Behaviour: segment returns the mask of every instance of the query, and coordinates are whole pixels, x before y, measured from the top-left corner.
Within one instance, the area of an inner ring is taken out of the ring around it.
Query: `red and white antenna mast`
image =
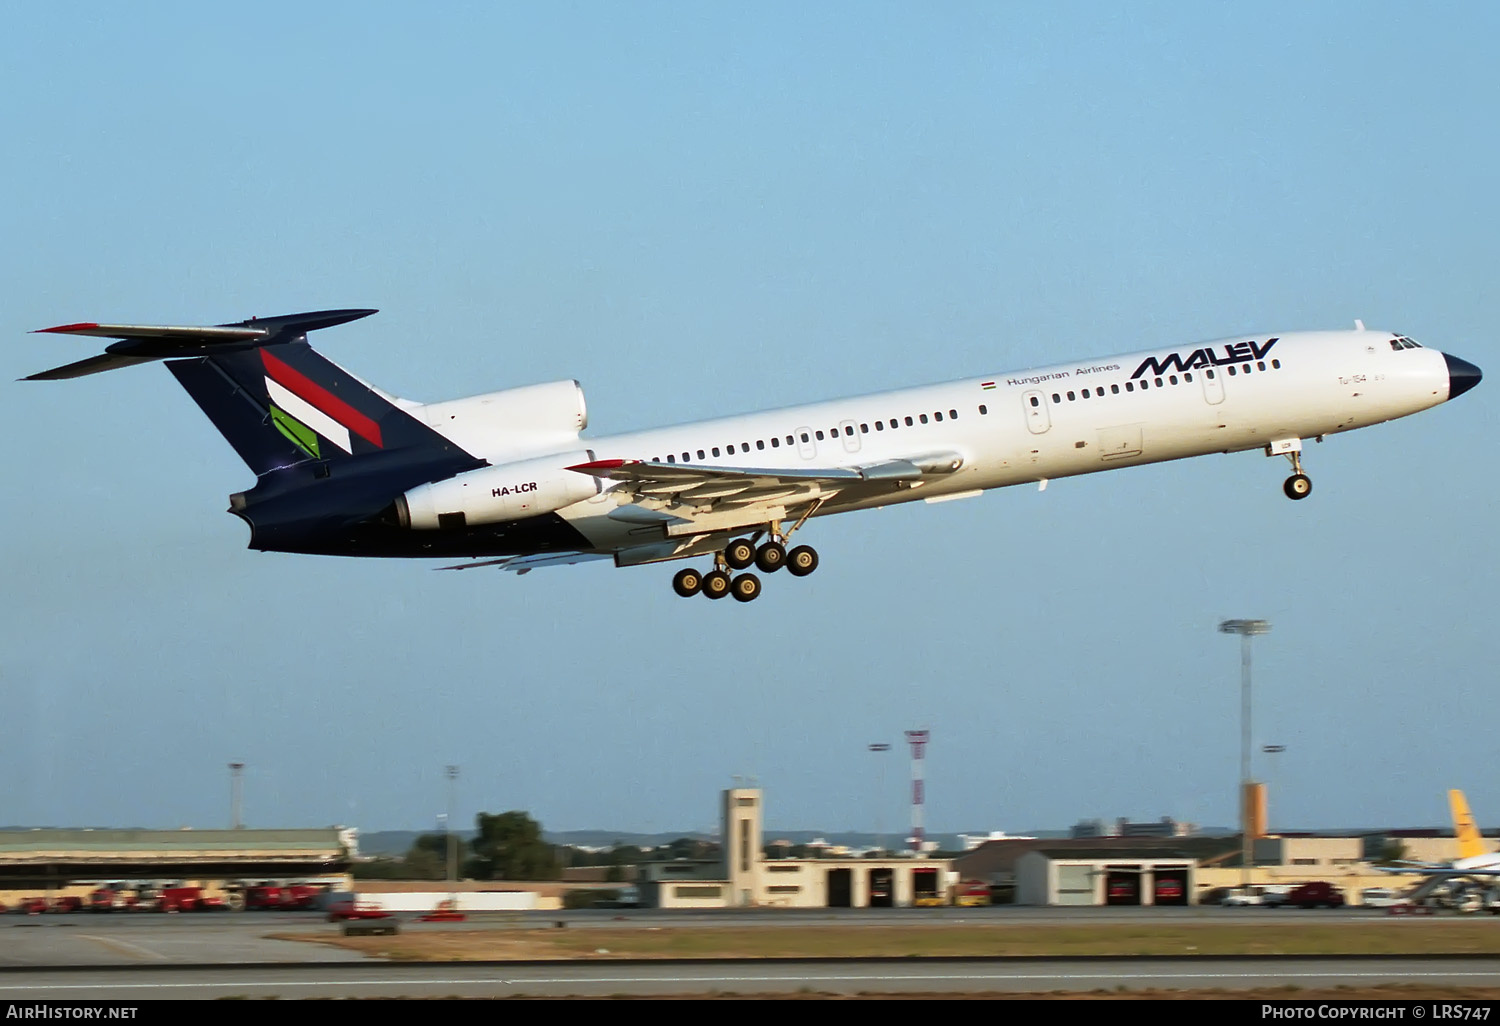
[[[929,740],[929,730],[906,730],[905,735],[911,749],[912,765],[912,846],[915,853],[919,855],[923,852],[924,832],[923,819],[925,796],[923,771],[925,748]]]

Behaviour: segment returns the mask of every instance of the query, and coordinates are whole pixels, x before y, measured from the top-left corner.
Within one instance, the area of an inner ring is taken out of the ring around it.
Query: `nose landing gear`
[[[1312,483],[1310,477],[1304,473],[1300,458],[1301,438],[1274,440],[1265,447],[1267,456],[1283,455],[1290,460],[1294,474],[1284,481],[1283,490],[1287,497],[1293,500],[1305,499],[1312,492]]]

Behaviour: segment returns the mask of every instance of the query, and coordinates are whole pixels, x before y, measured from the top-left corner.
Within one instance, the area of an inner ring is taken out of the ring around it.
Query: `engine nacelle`
[[[578,443],[578,435],[589,423],[583,390],[575,379],[503,390],[482,395],[422,405],[410,412],[470,453],[494,461],[498,458],[510,459],[561,450]]]
[[[555,511],[598,494],[602,487],[600,480],[589,475],[565,469],[569,466],[592,461],[593,457],[590,451],[577,451],[472,470],[451,478],[410,489],[396,500],[396,515],[402,527],[418,530],[452,529],[516,520]]]

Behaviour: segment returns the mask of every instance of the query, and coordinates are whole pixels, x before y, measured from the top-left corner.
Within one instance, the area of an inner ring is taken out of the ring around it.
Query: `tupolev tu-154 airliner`
[[[398,398],[361,381],[309,347],[306,334],[376,313],[350,309],[261,318],[208,327],[75,323],[41,331],[117,339],[101,354],[24,379],[65,379],[160,359],[258,478],[253,487],[230,496],[230,511],[249,524],[251,549],[330,555],[480,559],[450,569],[495,566],[524,573],[535,567],[609,558],[619,567],[706,556],[710,570],[682,569],[672,579],[677,594],[753,601],[763,588],[752,568],[804,577],[819,566],[815,549],[787,541],[814,517],[918,500],[935,503],[997,488],[1214,453],[1260,450],[1291,462],[1285,495],[1304,500],[1313,487],[1301,461],[1302,441],[1393,420],[1453,399],[1480,383],[1480,368],[1394,333],[1364,329],[1245,335],[1209,343],[1151,350],[597,438],[582,437],[589,421],[582,388],[572,379],[428,404]]]

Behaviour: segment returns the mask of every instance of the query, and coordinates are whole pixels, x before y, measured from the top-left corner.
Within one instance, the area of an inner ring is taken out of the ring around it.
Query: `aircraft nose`
[[[1476,366],[1468,362],[1445,353],[1444,358],[1447,365],[1450,380],[1449,399],[1453,399],[1476,386],[1482,378],[1482,371]]]

